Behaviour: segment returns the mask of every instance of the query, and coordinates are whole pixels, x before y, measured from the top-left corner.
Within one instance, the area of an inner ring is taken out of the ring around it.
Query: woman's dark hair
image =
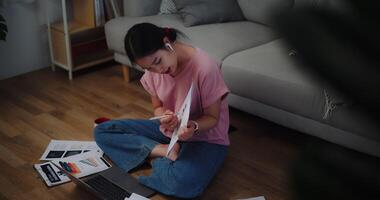
[[[151,54],[155,52],[160,49],[165,47],[163,40],[164,37],[166,37],[172,42],[177,41],[177,33],[183,34],[177,30],[172,28],[167,28],[159,27],[153,24],[149,23],[141,23],[137,24],[130,28],[126,35],[124,40],[124,44],[127,55],[130,60],[132,64],[138,59]]]

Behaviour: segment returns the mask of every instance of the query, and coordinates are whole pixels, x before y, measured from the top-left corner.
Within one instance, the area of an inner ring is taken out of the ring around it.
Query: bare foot
[[[174,161],[178,158],[179,153],[180,149],[180,145],[177,143],[175,143],[175,144],[167,157],[171,160]]]
[[[169,145],[167,144],[159,144],[154,147],[154,148],[151,152],[149,156],[151,158],[161,157],[165,157],[166,155],[167,150]],[[178,157],[178,156],[180,149],[180,145],[177,143],[176,143],[171,151],[168,156],[169,159],[175,161]]]
[[[167,154],[166,153],[168,145],[166,144],[159,144],[155,146],[151,152],[149,156],[150,158],[163,157]]]

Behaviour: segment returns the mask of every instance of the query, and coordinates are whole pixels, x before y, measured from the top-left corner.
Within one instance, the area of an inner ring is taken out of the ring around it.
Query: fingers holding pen
[[[169,131],[173,131],[177,126],[179,122],[177,115],[170,111],[166,111],[164,114],[164,117],[160,119],[160,123],[162,128],[164,129],[168,129]]]

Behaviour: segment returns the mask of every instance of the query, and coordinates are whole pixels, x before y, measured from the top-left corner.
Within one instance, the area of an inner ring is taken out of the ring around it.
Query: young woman
[[[228,107],[226,97],[229,91],[224,82],[221,74],[220,65],[204,51],[177,40],[178,31],[171,28],[164,28],[148,23],[141,23],[133,26],[125,36],[125,48],[130,61],[144,69],[145,73],[141,79],[142,85],[151,96],[155,116],[165,116],[158,120],[143,120],[131,119],[107,121],[97,126],[94,132],[96,141],[100,148],[120,167],[128,171],[138,166],[148,159],[152,159],[152,175],[139,177],[141,183],[165,194],[185,198],[192,198],[201,194],[221,166],[226,154],[229,143],[228,133],[229,121]],[[176,113],[180,108],[193,82],[193,89],[189,120],[187,127],[179,127],[179,141],[174,147],[170,154],[166,158],[166,152],[173,132],[180,123]]]

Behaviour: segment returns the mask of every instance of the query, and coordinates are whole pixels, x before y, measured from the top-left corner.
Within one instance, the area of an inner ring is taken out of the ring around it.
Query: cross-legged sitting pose
[[[140,66],[145,72],[141,80],[142,85],[151,96],[155,116],[165,116],[157,120],[139,119],[132,119],[112,120],[99,124],[94,131],[96,141],[99,146],[112,160],[118,166],[128,171],[151,159],[152,171],[151,176],[142,176],[138,178],[141,183],[164,194],[185,198],[190,198],[198,196],[202,193],[220,168],[225,158],[229,141],[228,135],[229,119],[228,105],[226,99],[229,91],[225,84],[221,74],[220,65],[203,50],[177,40],[178,30],[171,28],[164,28],[148,23],[141,23],[133,26],[125,36],[125,49],[131,62]],[[176,114],[180,108],[193,82],[193,89],[188,126],[179,127],[180,121]],[[166,152],[173,132],[178,126],[179,140],[167,157]]]

